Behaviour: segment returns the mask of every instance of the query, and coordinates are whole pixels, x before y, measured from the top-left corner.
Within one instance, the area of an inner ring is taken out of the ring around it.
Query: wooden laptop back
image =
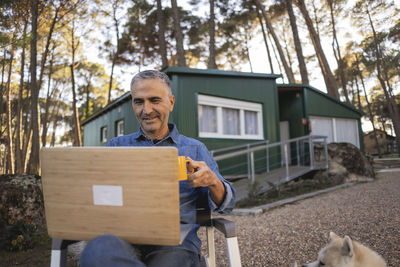
[[[176,245],[180,243],[179,193],[178,170],[178,154],[177,149],[172,147],[154,148],[122,147],[72,147],[70,148],[43,148],[40,153],[42,173],[42,180],[47,226],[49,235],[54,238],[73,240],[89,240],[97,236],[108,233],[114,234],[134,244]],[[99,192],[97,188],[117,189],[117,193],[112,193],[110,202],[103,203],[101,197],[110,197],[106,192]]]

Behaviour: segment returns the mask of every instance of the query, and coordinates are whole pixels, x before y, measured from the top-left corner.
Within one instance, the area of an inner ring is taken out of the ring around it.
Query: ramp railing
[[[234,172],[235,169],[241,172],[235,175],[227,175],[227,177],[234,178],[247,177],[253,185],[254,183],[256,174],[276,174],[278,177],[272,181],[275,184],[279,184],[285,181],[288,181],[312,170],[323,169],[328,168],[328,161],[327,140],[327,136],[319,136],[310,135],[301,137],[285,140],[271,144],[267,141],[253,143],[225,148],[213,150],[211,152],[215,160],[222,164],[221,172]],[[319,149],[323,146],[323,153],[319,153],[316,159],[314,149],[317,145]],[[247,157],[247,162],[243,158],[245,154]],[[247,169],[247,173],[242,172]]]

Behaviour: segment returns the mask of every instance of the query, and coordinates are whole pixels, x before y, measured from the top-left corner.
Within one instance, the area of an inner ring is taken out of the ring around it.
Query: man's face
[[[131,89],[133,109],[144,133],[149,137],[153,139],[165,137],[168,133],[168,122],[169,114],[173,109],[175,100],[174,96],[170,94],[170,90],[168,86],[158,78],[153,79],[145,79],[136,81],[133,85]]]

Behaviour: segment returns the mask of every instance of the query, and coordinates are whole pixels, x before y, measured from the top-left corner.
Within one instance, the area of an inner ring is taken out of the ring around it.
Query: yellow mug
[[[188,174],[190,175],[195,171],[193,170],[190,172],[188,172],[187,167],[187,163],[191,161],[190,159],[186,159],[186,157],[184,156],[178,156],[178,180],[180,181],[187,180],[188,178]]]

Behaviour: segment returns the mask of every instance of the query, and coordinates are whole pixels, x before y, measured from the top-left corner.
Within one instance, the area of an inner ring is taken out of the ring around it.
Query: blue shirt
[[[218,206],[211,198],[208,187],[198,187],[194,188],[190,187],[186,181],[179,181],[180,195],[180,217],[181,223],[193,225],[192,229],[185,240],[177,247],[195,252],[200,253],[201,242],[197,235],[197,231],[199,226],[196,222],[196,203],[199,196],[208,195],[208,202],[211,211],[221,213],[228,213],[234,208],[235,202],[235,190],[232,185],[223,178],[219,172],[217,164],[204,144],[197,140],[181,135],[174,124],[168,124],[170,132],[168,136],[161,140],[154,142],[146,137],[140,128],[138,132],[127,135],[114,138],[107,143],[107,146],[173,146],[177,148],[179,156],[185,156],[197,161],[204,161],[208,166],[218,177],[222,182],[225,188],[225,194],[223,202]],[[166,249],[177,248],[175,247],[161,247]]]

